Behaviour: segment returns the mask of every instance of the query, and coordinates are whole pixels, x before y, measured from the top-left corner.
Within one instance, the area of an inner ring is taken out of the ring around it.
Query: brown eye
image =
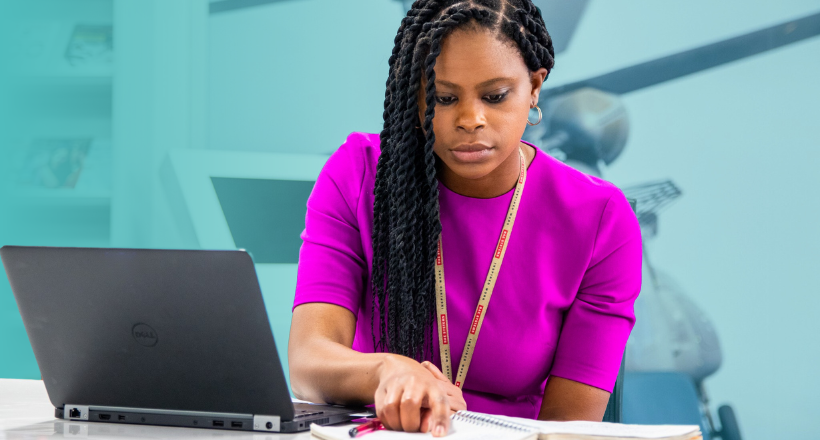
[[[438,96],[435,98],[437,103],[443,105],[449,105],[455,102],[455,98],[451,97],[443,96]]]
[[[502,102],[507,95],[508,93],[509,92],[501,94],[488,95],[485,99],[490,103],[496,104]]]

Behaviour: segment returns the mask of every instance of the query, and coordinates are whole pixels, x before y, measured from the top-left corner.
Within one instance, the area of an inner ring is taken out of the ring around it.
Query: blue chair
[[[624,377],[625,355],[625,350],[624,353],[614,389],[610,396],[603,418],[603,422],[618,423],[622,423],[622,407],[623,395]],[[637,214],[637,200],[635,199],[628,198],[628,203],[629,202],[633,212]]]
[[[704,440],[710,440],[713,436],[725,440],[742,440],[738,424],[732,406],[722,405],[717,411],[721,426],[721,430],[712,430],[707,414],[700,413],[702,405],[697,388],[691,377],[682,373],[668,372],[624,372],[625,353],[615,386],[611,395],[603,418],[603,422],[639,424],[695,424],[700,426]],[[636,213],[636,200],[628,199],[632,208]]]
[[[624,382],[624,374],[625,354],[624,354],[617,379],[613,391],[610,396],[603,418],[603,422],[618,423],[622,423],[623,392]]]
[[[700,425],[704,440],[709,440],[711,433],[700,410],[701,403],[694,383],[690,377],[682,373],[670,372],[629,372],[624,375],[622,402],[622,423],[639,424],[673,424]]]

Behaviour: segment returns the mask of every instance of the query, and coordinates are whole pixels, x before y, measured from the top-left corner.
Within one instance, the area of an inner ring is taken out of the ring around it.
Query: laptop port
[[[118,415],[118,420],[123,421],[127,418],[126,417],[125,415]]]
[[[72,418],[79,418],[81,417],[81,413],[79,409],[75,408],[71,408],[69,411],[69,417]]]
[[[224,421],[216,420],[213,421],[213,426],[216,427],[223,427],[224,425]]]
[[[239,421],[232,421],[231,423],[231,427],[234,428],[242,428],[243,424],[243,422]]]
[[[101,420],[109,420],[111,417],[111,415],[109,414],[99,414],[98,417]]]

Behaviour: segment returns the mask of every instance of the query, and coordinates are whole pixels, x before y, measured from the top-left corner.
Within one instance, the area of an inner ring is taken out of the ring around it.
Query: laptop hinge
[[[275,416],[253,415],[253,428],[255,431],[278,432],[280,431],[280,416]]]

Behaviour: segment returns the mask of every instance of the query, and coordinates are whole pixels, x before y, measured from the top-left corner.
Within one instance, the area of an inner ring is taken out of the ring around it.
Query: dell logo
[[[135,340],[141,345],[148,347],[152,347],[156,345],[158,341],[158,336],[154,329],[147,325],[142,323],[136,323],[132,328],[132,335]]]

